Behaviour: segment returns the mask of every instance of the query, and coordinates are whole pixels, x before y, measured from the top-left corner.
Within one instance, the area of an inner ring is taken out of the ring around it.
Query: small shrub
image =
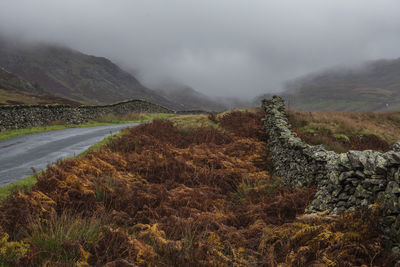
[[[1,266],[11,266],[18,262],[19,259],[25,256],[29,248],[29,244],[27,244],[23,241],[15,242],[17,241],[9,241],[9,237],[7,233],[2,233],[2,235],[0,239],[0,262]]]
[[[252,138],[256,138],[261,141],[266,141],[266,134],[263,128],[262,120],[265,116],[265,113],[260,110],[257,112],[248,112],[236,111],[228,113],[222,116],[221,121],[220,119],[220,124],[224,129],[228,130],[238,136]]]

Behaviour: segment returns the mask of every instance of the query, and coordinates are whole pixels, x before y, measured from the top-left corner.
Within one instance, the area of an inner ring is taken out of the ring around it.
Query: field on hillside
[[[42,105],[47,104],[64,104],[74,106],[78,106],[82,104],[79,102],[64,98],[54,96],[46,95],[42,95],[25,92],[21,91],[7,90],[2,89],[0,85],[0,106],[9,105],[34,105],[38,104]]]
[[[270,175],[271,162],[268,153],[268,138],[263,130],[261,120],[265,115],[259,109],[252,112],[231,112],[218,115],[181,116],[167,120],[158,120],[132,128],[124,135],[115,137],[105,146],[82,157],[59,162],[37,177],[37,182],[31,190],[17,190],[0,204],[0,261],[3,265],[38,266],[279,266],[388,266],[393,266],[393,258],[384,248],[384,243],[377,229],[378,208],[374,207],[366,210],[334,216],[303,215],[304,210],[313,197],[316,188],[292,188],[282,185],[277,177]]]
[[[309,112],[293,111],[291,110],[287,112],[289,120],[293,127],[293,129],[302,139],[311,144],[324,144],[329,149],[338,152],[345,152],[349,150],[363,150],[370,149],[382,151],[388,151],[395,142],[400,141],[400,112],[388,112],[384,113],[372,112]]]

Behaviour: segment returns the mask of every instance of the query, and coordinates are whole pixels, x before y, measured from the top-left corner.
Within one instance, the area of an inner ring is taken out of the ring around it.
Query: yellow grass
[[[208,119],[208,115],[202,114],[197,114],[195,115],[184,115],[173,117],[170,120],[173,122],[174,126],[181,130],[185,132],[204,127],[209,127],[218,128],[217,124]]]
[[[373,134],[392,144],[400,140],[400,112],[311,112],[287,111],[290,120],[297,128],[301,128],[305,132],[312,133],[313,131],[318,132],[324,131],[333,135],[336,134],[348,135],[363,134],[368,135]]]

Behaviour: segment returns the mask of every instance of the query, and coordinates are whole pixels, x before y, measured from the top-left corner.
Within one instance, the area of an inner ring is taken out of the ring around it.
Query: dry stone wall
[[[20,106],[6,106],[0,107],[0,131],[8,129],[16,129],[47,125],[48,124],[55,121],[62,121],[68,124],[76,124],[86,122],[106,114],[126,114],[132,112],[163,113],[174,113],[174,111],[153,103],[142,100],[129,100],[131,101],[122,102],[110,105],[94,106],[86,106],[74,107],[66,105],[42,105]]]
[[[270,152],[273,160],[275,174],[283,179],[285,184],[295,186],[317,186],[318,190],[314,199],[308,208],[308,212],[328,210],[333,215],[347,210],[354,210],[377,203],[383,208],[382,229],[388,239],[392,243],[394,251],[400,252],[400,153],[400,143],[396,143],[391,150],[385,153],[370,150],[360,151],[354,151],[338,154],[332,151],[328,151],[322,146],[313,146],[305,143],[292,131],[286,115],[284,101],[279,97],[274,96],[273,98],[262,102],[262,107],[266,113],[264,124],[269,137]]]

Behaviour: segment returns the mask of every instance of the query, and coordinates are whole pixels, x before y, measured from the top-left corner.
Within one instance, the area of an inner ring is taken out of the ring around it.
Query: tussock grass
[[[309,142],[313,144],[325,144],[329,148],[338,152],[343,152],[352,149],[357,149],[361,150],[365,149],[388,150],[390,145],[400,140],[400,112],[313,112],[287,111],[289,120],[301,137],[305,138]]]
[[[226,115],[228,115],[232,113],[233,112],[250,113],[254,113],[254,114],[258,113],[263,112],[261,108],[259,107],[249,107],[251,108],[239,109],[235,109],[226,111],[216,114],[216,118],[218,122],[219,121]]]
[[[219,125],[215,122],[209,120],[208,115],[202,114],[197,114],[195,115],[183,115],[174,117],[169,120],[174,124],[175,128],[176,127],[183,133],[189,133],[195,131],[196,129],[203,128],[209,128],[220,129]]]
[[[226,129],[219,124],[222,121],[224,116],[230,117],[233,114],[237,115],[242,113],[244,117],[248,116],[245,114],[256,114],[262,112],[260,108],[256,108],[241,109],[237,109],[223,112],[219,113],[213,113],[208,115],[204,114],[186,115],[175,116],[170,119],[173,122],[174,126],[181,130],[183,133],[195,131],[196,129],[203,128],[212,128],[217,129],[222,131]],[[238,125],[232,126],[232,128],[238,127],[241,122],[237,122]]]
[[[88,253],[84,249],[99,239],[101,231],[104,226],[104,220],[95,217],[87,218],[72,214],[68,212],[64,212],[60,215],[53,215],[48,220],[42,221],[32,221],[31,226],[31,231],[25,235],[28,240],[31,247],[31,250],[38,254],[37,259],[37,264],[41,264],[49,262],[56,263],[68,263],[73,264],[77,262],[82,258],[88,257]]]

